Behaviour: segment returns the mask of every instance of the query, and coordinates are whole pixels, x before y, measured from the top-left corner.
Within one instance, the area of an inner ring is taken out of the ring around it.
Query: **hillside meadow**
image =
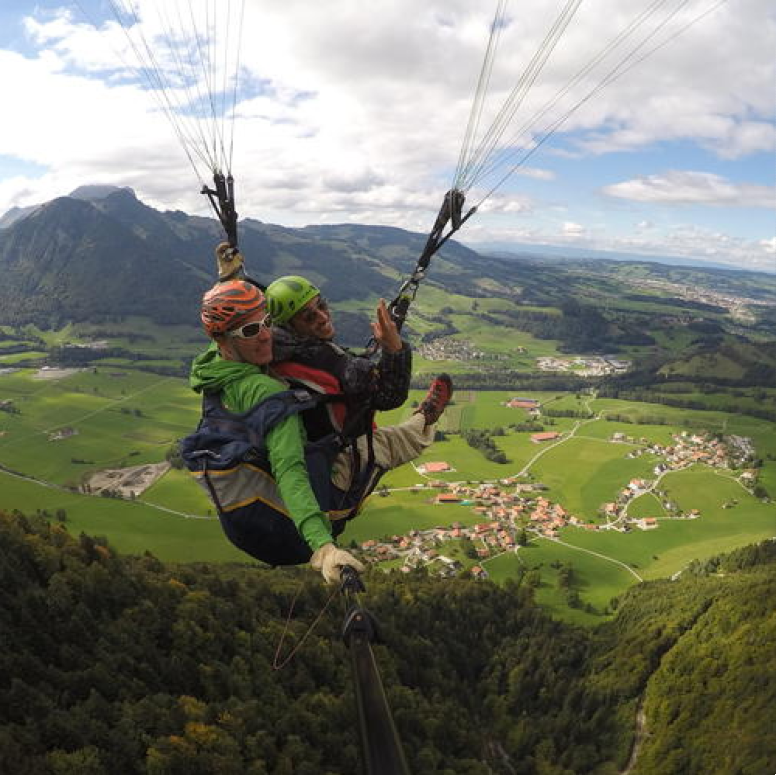
[[[577,624],[588,625],[600,622],[602,613],[608,610],[611,599],[638,581],[628,570],[596,555],[565,546],[557,542],[536,537],[517,553],[505,553],[483,563],[491,579],[501,582],[514,577],[522,570],[535,570],[541,579],[536,589],[536,600],[555,616]],[[560,582],[560,564],[570,565],[573,569],[570,587],[594,610],[569,607],[566,592]]]

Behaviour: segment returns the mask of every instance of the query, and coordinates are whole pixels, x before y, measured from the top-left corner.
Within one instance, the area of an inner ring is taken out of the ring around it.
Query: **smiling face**
[[[272,336],[271,329],[267,326],[260,326],[257,334],[249,337],[241,337],[229,332],[217,340],[220,354],[224,359],[249,363],[259,366],[268,365],[272,359]],[[240,330],[252,334],[252,328],[249,324],[259,324],[267,318],[266,306],[262,306],[241,320]]]
[[[317,295],[306,304],[289,322],[289,327],[299,336],[305,338],[315,338],[323,340],[329,340],[333,338],[335,331],[328,304],[322,296]]]

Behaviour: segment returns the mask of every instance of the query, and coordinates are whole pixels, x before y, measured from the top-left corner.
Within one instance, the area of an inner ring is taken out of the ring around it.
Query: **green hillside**
[[[59,526],[36,519],[0,514],[0,623],[4,636],[0,690],[0,771],[7,773],[363,773],[348,655],[339,633],[341,614],[331,608],[283,670],[272,669],[302,636],[331,594],[310,571],[269,571],[242,565],[164,564],[149,554],[123,558],[102,540],[71,536]],[[616,618],[595,630],[555,622],[533,603],[536,582],[530,570],[506,587],[469,579],[435,580],[422,575],[367,573],[364,601],[381,624],[383,643],[374,650],[412,773],[614,773],[628,770],[638,773],[768,773],[774,770],[776,755],[771,727],[776,676],[770,649],[776,634],[771,602],[776,594],[776,544],[770,542],[690,568],[678,581],[646,582],[619,598]],[[290,622],[290,640],[282,643],[285,617],[297,593],[301,595]]]

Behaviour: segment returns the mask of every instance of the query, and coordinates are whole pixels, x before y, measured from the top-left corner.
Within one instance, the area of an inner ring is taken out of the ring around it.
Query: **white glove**
[[[363,564],[346,551],[337,547],[332,543],[327,543],[314,552],[310,561],[312,568],[321,572],[327,584],[336,584],[340,582],[341,567],[350,566],[360,573],[364,572],[365,568]]]

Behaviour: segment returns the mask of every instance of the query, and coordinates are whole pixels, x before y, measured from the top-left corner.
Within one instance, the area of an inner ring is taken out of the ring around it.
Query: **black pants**
[[[220,514],[221,525],[228,539],[237,547],[251,556],[272,566],[305,564],[311,559],[312,551],[299,532],[292,519],[269,507],[261,500],[234,510]],[[330,495],[341,510],[346,508],[347,494],[332,486]],[[332,533],[335,538],[343,531],[347,521],[343,519],[332,522]]]
[[[228,539],[237,547],[251,556],[272,566],[302,564],[308,562],[313,553],[298,531],[293,521],[288,517],[268,507],[260,501],[250,504],[220,515],[221,525]]]

